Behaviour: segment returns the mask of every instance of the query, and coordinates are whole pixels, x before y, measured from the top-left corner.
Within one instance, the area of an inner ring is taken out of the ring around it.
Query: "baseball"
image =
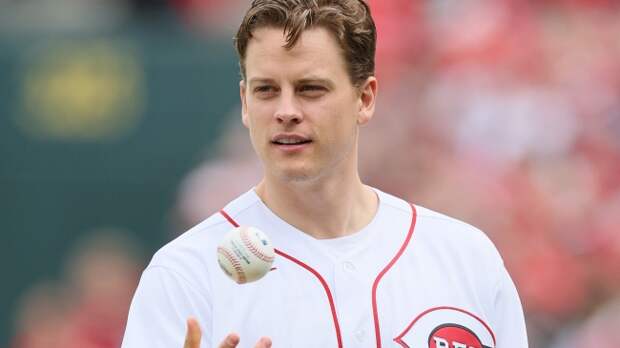
[[[267,236],[261,231],[254,227],[242,226],[233,229],[225,235],[217,250],[218,262],[225,274],[239,284],[242,284],[255,281],[261,278],[270,271],[274,259],[275,253],[273,246]]]

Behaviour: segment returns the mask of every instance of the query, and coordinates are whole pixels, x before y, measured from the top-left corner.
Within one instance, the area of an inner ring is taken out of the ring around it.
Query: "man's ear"
[[[246,85],[245,80],[241,80],[239,84],[240,92],[241,106],[241,110],[242,122],[246,128],[249,128],[249,122],[247,110],[246,89]]]
[[[378,81],[374,76],[370,76],[364,83],[360,88],[359,104],[358,119],[357,121],[358,125],[364,125],[370,121],[374,114],[375,109],[375,105],[378,89]]]

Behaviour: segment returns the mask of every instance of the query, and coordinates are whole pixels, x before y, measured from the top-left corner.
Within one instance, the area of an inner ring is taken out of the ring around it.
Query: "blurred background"
[[[0,289],[0,345],[12,348],[55,347],[111,348],[120,345],[129,303],[139,276],[154,251],[259,181],[261,170],[239,120],[237,61],[231,39],[246,7],[247,0],[0,0],[0,266],[4,275]],[[620,0],[371,0],[379,35],[377,62],[381,88],[377,115],[362,132],[361,171],[366,182],[416,203],[458,217],[483,229],[498,246],[519,290],[526,313],[531,347],[618,347],[620,320]]]

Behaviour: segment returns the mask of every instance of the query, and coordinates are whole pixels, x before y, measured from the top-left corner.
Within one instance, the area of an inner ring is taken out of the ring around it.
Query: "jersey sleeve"
[[[528,343],[527,334],[522,306],[515,286],[506,269],[502,265],[500,272],[495,295],[494,308],[495,306],[495,331],[497,342],[496,346],[503,348],[528,348]]]
[[[211,339],[210,334],[211,322],[207,319],[210,317],[211,307],[208,294],[201,291],[187,279],[171,269],[160,266],[149,266],[143,273],[130,307],[127,324],[121,348],[164,348],[183,347],[186,333],[186,319],[191,316],[197,319],[202,329],[201,348],[209,348]]]

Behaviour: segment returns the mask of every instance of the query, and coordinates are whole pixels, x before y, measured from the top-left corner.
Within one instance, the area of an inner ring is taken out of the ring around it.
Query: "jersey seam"
[[[475,232],[481,233],[488,238],[490,238],[483,231],[476,227],[468,223],[453,218],[440,216],[426,215],[417,215],[420,217],[430,219],[440,220],[444,222],[450,223],[464,228],[470,231]]]
[[[247,210],[253,207],[254,205],[259,204],[260,200],[261,199],[254,199],[254,201],[248,204],[244,207],[234,213],[234,215],[235,217]],[[230,210],[226,207],[225,207],[221,209],[225,211],[228,213]],[[231,217],[233,216],[232,214]],[[227,221],[226,219],[225,221]],[[221,214],[220,215],[221,217]]]
[[[502,276],[502,272],[507,272],[507,270],[505,270],[505,266],[503,260],[499,260],[502,261],[496,266],[495,273],[495,280],[493,289],[494,291],[493,293],[495,297],[494,298],[494,304],[495,306],[495,302],[497,295],[498,297],[500,287],[503,279]]]
[[[503,260],[497,251],[497,248],[489,236],[483,231],[472,225],[454,218],[438,216],[424,215],[420,217],[439,220],[461,227],[466,231],[474,233],[479,237],[478,241],[481,239],[483,243],[487,243],[495,250],[495,254],[499,257],[499,264],[494,268],[496,278],[495,283],[500,283],[502,277],[498,274],[501,274],[502,268],[505,268],[504,262]]]
[[[218,212],[217,212],[213,214],[208,218],[218,215],[220,217],[220,221],[215,222],[206,226],[200,228],[195,232],[202,232],[206,229],[215,227],[223,223],[227,223],[228,221]],[[236,216],[249,209],[254,205],[258,203],[255,199],[254,201],[237,211],[234,216]],[[222,210],[228,211],[226,207],[225,206]]]
[[[203,300],[210,305],[211,305],[207,298],[207,297],[204,293],[197,288],[199,287],[189,280],[179,272],[167,266],[163,265],[150,265],[145,269],[144,273],[145,272],[151,269],[155,269],[159,268],[167,271],[173,275],[180,279],[184,282],[195,292],[199,294],[203,297]]]
[[[428,209],[413,203],[407,203],[415,206],[417,211],[418,211],[417,216],[427,218],[441,220],[446,222],[450,222],[471,229],[478,230],[470,224],[463,221],[446,216],[442,216],[442,213],[436,213],[440,216],[435,215],[425,214],[420,212],[421,209],[428,210]],[[410,210],[400,206],[391,202],[385,202],[383,203],[402,212],[406,214],[410,214],[411,212]]]
[[[406,214],[410,214],[411,212],[411,210],[410,209],[406,209],[397,204],[384,200],[381,203],[396,209]],[[407,205],[408,204],[414,205],[412,203],[408,203],[407,201]]]
[[[200,227],[197,231],[196,229],[196,233],[200,233],[205,231],[206,229],[213,228],[217,226],[226,222],[228,222],[225,220],[220,220],[209,225],[202,227]],[[214,215],[220,215],[221,218],[221,215],[219,213],[213,214]],[[188,232],[190,232],[189,230]]]
[[[492,296],[493,296],[492,308],[491,309],[494,314],[492,318],[487,317],[488,324],[492,329],[497,330],[497,322],[498,318],[496,312],[496,307],[498,298],[500,295],[500,289],[502,282],[502,275],[501,273],[505,267],[502,259],[501,261],[495,270],[495,279],[494,283]]]

